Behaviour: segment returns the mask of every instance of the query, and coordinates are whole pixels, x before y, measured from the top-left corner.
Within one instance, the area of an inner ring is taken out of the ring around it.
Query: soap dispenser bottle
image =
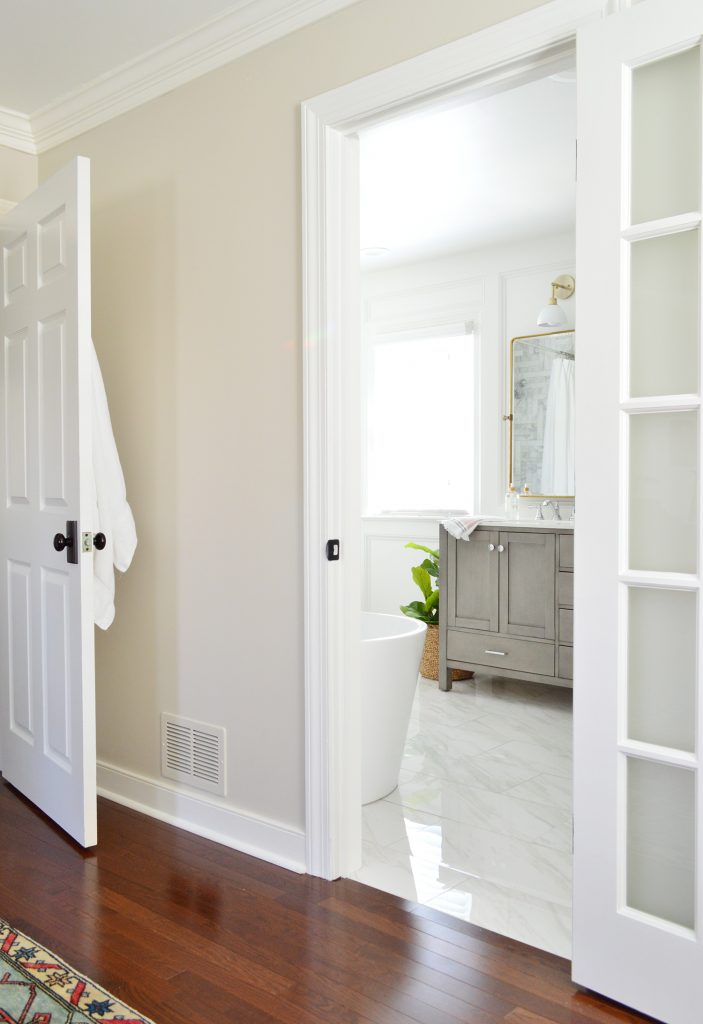
[[[519,514],[519,499],[516,487],[514,483],[510,483],[509,488],[505,496],[505,514],[507,519],[517,519]]]

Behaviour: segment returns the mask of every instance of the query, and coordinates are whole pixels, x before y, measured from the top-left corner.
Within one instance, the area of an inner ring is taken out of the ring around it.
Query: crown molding
[[[14,201],[5,200],[0,197],[0,216],[2,216],[6,213],[13,209],[16,204]]]
[[[140,105],[164,94],[263,46],[355,3],[358,0],[240,0],[229,11],[117,68],[28,115],[0,109],[0,144],[31,153],[41,153]]]
[[[30,120],[27,115],[8,109],[0,107],[0,145],[31,154],[36,154],[37,150]]]

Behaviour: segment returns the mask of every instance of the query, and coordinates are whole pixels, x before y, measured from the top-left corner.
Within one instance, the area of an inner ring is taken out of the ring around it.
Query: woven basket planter
[[[424,678],[439,681],[439,627],[435,625],[428,625],[424,645],[423,654],[420,666],[420,673]],[[471,679],[474,675],[473,671],[457,669],[451,669],[451,680]]]

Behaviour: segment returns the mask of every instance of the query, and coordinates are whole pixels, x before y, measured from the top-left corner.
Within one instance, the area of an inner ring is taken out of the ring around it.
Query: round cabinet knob
[[[499,544],[497,549],[499,553],[501,553],[505,550],[504,546],[505,545]]]
[[[495,550],[495,545],[491,543],[488,546],[488,550],[491,551],[491,552]]]
[[[100,532],[94,535],[93,541],[94,547],[98,550],[103,550],[106,546],[106,538],[104,533]]]

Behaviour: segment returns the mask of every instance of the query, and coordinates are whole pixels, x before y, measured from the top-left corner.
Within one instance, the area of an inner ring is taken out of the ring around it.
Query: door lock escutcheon
[[[77,521],[66,521],[66,534],[58,533],[53,537],[53,543],[54,549],[58,552],[66,551],[67,562],[71,564],[78,564],[79,558],[79,553],[77,543]]]

